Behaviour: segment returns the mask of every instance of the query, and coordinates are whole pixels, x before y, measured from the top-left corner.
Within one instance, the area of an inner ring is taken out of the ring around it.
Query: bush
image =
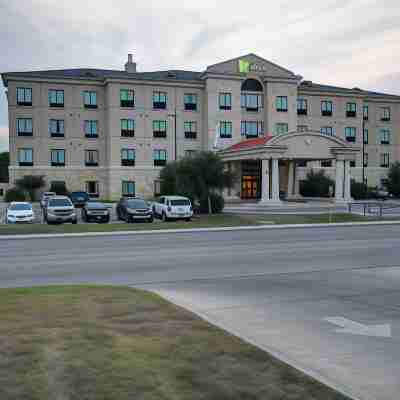
[[[395,196],[398,197],[400,196],[400,162],[397,161],[391,165],[390,169],[388,173],[388,177],[386,186],[388,191]]]
[[[26,191],[28,194],[31,201],[35,200],[36,189],[37,190],[45,186],[44,176],[26,175],[16,181],[16,186],[22,190]]]
[[[6,191],[4,199],[5,201],[6,202],[21,201],[25,201],[26,199],[26,193],[22,190],[18,188],[14,187],[15,188],[10,188],[10,189]]]
[[[51,184],[50,190],[51,192],[55,192],[57,195],[61,195],[65,196],[69,193],[66,187],[66,186],[65,182],[61,181],[53,181]]]
[[[222,195],[216,193],[212,193],[210,196],[211,205],[212,213],[221,213],[224,207],[224,199]],[[200,201],[199,213],[208,213],[209,211],[208,202],[208,198],[205,198]]]
[[[334,181],[325,175],[323,170],[316,172],[312,170],[307,174],[306,180],[300,182],[300,192],[302,196],[307,197],[329,197],[329,188],[330,186],[334,187]]]
[[[351,197],[355,199],[356,200],[362,200],[370,198],[371,195],[370,190],[366,184],[361,182],[358,182],[354,180],[351,180]]]

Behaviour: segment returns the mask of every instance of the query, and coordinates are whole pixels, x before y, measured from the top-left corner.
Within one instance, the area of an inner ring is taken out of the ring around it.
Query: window
[[[99,160],[98,151],[96,150],[85,150],[85,165],[88,166],[98,166],[99,164]]]
[[[324,126],[323,128],[322,126],[320,130],[321,134],[322,134],[330,136],[333,136],[333,127],[331,126]]]
[[[322,161],[321,162],[321,167],[324,168],[328,168],[332,167],[332,160],[324,160]]]
[[[222,110],[231,110],[232,106],[232,102],[231,93],[219,93],[219,109]]]
[[[122,181],[122,194],[123,196],[127,196],[134,197],[135,195],[135,182],[133,181]]]
[[[156,138],[166,138],[167,136],[167,122],[164,120],[154,120],[153,123],[153,137]]]
[[[241,96],[241,108],[244,109],[249,112],[258,112],[263,106],[263,96],[260,94],[256,94],[242,93]]]
[[[18,118],[17,121],[17,135],[20,136],[33,136],[33,130],[32,119],[30,118]]]
[[[363,108],[363,120],[366,121],[369,119],[369,107],[366,105],[364,105]]]
[[[380,166],[383,168],[388,168],[389,166],[389,153],[381,153],[380,156]]]
[[[84,125],[85,137],[90,138],[94,138],[98,137],[97,126],[97,120],[86,120],[85,122],[84,120]]]
[[[308,104],[306,99],[302,99],[300,98],[298,99],[297,100],[297,114],[300,115],[307,115],[307,112]]]
[[[51,166],[65,166],[65,150],[63,149],[53,149],[55,150],[51,150]]]
[[[123,148],[125,149],[121,149],[121,165],[124,166],[135,166],[135,149],[129,149]]]
[[[197,109],[197,94],[185,94],[184,97],[184,110],[187,111],[196,111]]]
[[[350,167],[354,168],[355,166],[356,168],[356,161],[354,160],[350,160]]]
[[[284,134],[288,132],[288,124],[286,123],[276,123],[275,128],[275,135],[279,135]]]
[[[368,153],[364,153],[363,156],[363,163],[364,167],[367,167],[368,165]]]
[[[304,132],[308,131],[308,126],[306,125],[298,125],[297,127],[297,131],[300,132]]]
[[[324,116],[332,116],[333,112],[333,105],[332,101],[321,101],[321,115]]]
[[[17,105],[22,106],[32,106],[32,89],[30,88],[17,88]]]
[[[356,103],[349,102],[347,103],[346,104],[346,117],[356,117],[356,113],[357,107]]]
[[[30,148],[23,148],[18,150],[18,158],[19,166],[33,166],[33,150]]]
[[[232,122],[230,121],[221,121],[219,125],[220,138],[232,138]]]
[[[277,96],[276,101],[276,111],[281,112],[287,112],[288,110],[288,100],[287,96]]]
[[[54,90],[52,89],[48,91],[48,95],[49,105],[51,107],[64,107],[64,90]]]
[[[155,91],[157,92],[153,92],[153,108],[156,109],[166,109],[167,107],[167,93],[165,92],[161,92]]]
[[[241,136],[245,136],[246,138],[257,137],[263,135],[263,122],[261,121],[241,121]]]
[[[391,141],[391,133],[389,129],[381,129],[380,132],[380,144],[383,145],[389,145]]]
[[[154,166],[165,166],[167,161],[167,151],[165,150],[154,150],[153,152]]]
[[[197,122],[195,121],[185,121],[184,124],[184,134],[186,139],[196,139],[197,137]]]
[[[381,121],[385,121],[387,122],[391,120],[391,111],[390,107],[383,107],[381,110]]]
[[[97,108],[97,92],[93,91],[85,91],[83,92],[84,98],[84,107],[89,109],[93,109]]]
[[[49,119],[49,132],[51,137],[59,138],[63,138],[64,136],[64,120]]]
[[[156,197],[160,195],[161,193],[161,181],[159,180],[154,180],[154,196]]]
[[[135,127],[134,120],[132,119],[121,119],[121,137],[134,137],[135,133]]]
[[[99,197],[99,183],[96,181],[88,181],[85,183],[86,191],[90,197]]]
[[[369,141],[368,137],[369,135],[368,133],[368,129],[364,128],[363,133],[363,142],[364,144],[368,144],[368,139]]]
[[[356,140],[356,128],[354,127],[346,127],[345,130],[345,137],[348,143],[349,142],[353,142],[353,144]]]
[[[122,89],[120,91],[120,107],[125,108],[134,108],[134,90]]]

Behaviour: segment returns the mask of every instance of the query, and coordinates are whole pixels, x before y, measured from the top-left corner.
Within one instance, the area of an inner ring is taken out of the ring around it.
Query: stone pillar
[[[335,192],[335,201],[340,203],[344,201],[343,197],[344,187],[344,161],[340,160],[336,160],[336,171]]]
[[[272,159],[272,191],[271,200],[276,203],[280,203],[279,192],[279,160],[277,159]]]
[[[350,166],[350,162],[351,161],[348,160],[344,161],[344,192],[343,196],[345,202],[349,202],[352,200],[351,197],[351,177]]]
[[[295,162],[292,160],[288,162],[288,186],[287,195],[288,199],[294,197],[295,174]]]
[[[268,202],[270,199],[270,178],[269,173],[270,175],[269,166],[269,160],[262,160],[261,173],[261,202]]]

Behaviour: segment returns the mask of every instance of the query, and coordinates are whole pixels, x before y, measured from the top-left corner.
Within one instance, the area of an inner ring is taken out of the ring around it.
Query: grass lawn
[[[80,224],[74,225],[70,224],[54,225],[41,224],[23,225],[0,225],[0,235],[55,233],[71,233],[94,232],[129,231],[172,229],[203,228],[212,227],[224,227],[277,224],[298,224],[315,223],[376,221],[381,219],[374,217],[366,217],[357,215],[345,214],[338,214],[302,215],[235,215],[227,214],[195,216],[191,222],[179,221],[175,222],[161,223],[156,222],[151,224],[147,223],[120,223],[98,224],[93,223],[89,224]]]
[[[153,294],[128,288],[73,286],[67,287],[54,286],[39,288],[15,289],[0,289],[0,400],[7,400],[161,400],[279,400],[333,400],[346,399],[339,394],[252,346],[212,326],[190,313],[167,302]]]

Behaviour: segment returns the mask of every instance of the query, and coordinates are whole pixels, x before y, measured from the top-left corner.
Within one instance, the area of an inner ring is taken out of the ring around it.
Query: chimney
[[[133,61],[131,52],[129,55],[128,53],[128,60],[125,64],[125,71],[129,73],[135,73],[136,71],[136,63],[134,62]]]

